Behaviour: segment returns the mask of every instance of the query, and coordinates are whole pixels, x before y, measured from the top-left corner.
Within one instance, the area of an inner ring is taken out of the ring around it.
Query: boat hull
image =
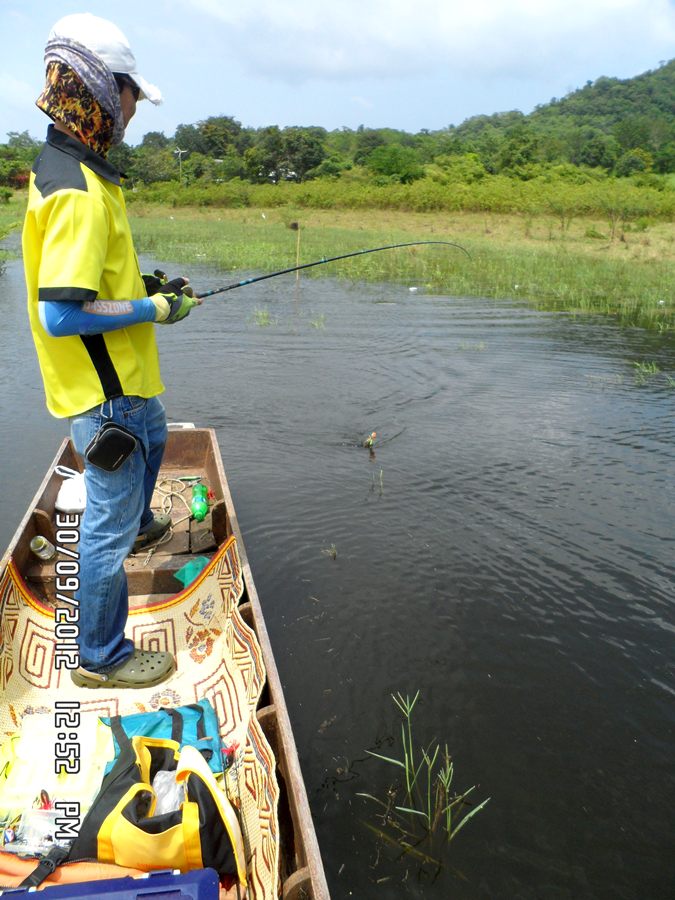
[[[126,561],[131,606],[127,634],[146,649],[169,649],[177,655],[178,670],[171,680],[155,688],[133,691],[87,691],[73,687],[67,668],[55,669],[54,658],[58,643],[54,635],[54,609],[59,606],[59,557],[42,562],[30,551],[30,539],[41,533],[59,548],[55,501],[62,479],[54,471],[57,465],[80,470],[81,464],[69,440],[63,442],[0,564],[3,645],[0,657],[0,727],[6,732],[18,728],[28,709],[48,711],[56,699],[78,701],[82,707],[104,715],[137,711],[139,706],[178,705],[208,696],[218,711],[225,743],[238,749],[238,766],[229,771],[228,791],[240,809],[245,836],[248,828],[251,864],[262,868],[251,873],[251,896],[270,897],[281,887],[284,898],[325,898],[329,896],[284,695],[214,431],[210,429],[171,429],[158,482],[158,505],[171,493],[172,535],[154,550],[144,550]],[[202,524],[188,517],[189,491],[191,476],[199,476],[213,494],[210,514]],[[175,574],[206,556],[210,561],[182,591]],[[254,810],[245,796],[249,786],[257,801]]]

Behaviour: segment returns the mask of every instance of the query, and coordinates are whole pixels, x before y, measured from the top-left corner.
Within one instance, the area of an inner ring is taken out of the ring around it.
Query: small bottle
[[[195,484],[192,489],[192,494],[191,509],[192,515],[196,521],[200,522],[204,520],[209,510],[208,497],[208,490],[205,484]]]
[[[53,544],[42,535],[37,535],[30,541],[30,549],[37,557],[44,561],[50,561],[56,554],[56,550]]]

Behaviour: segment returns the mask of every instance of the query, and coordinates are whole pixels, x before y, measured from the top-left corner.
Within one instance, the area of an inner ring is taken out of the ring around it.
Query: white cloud
[[[217,0],[190,0],[191,8],[223,23],[227,56],[235,56],[249,72],[297,82],[314,78],[333,79],[414,75],[472,69],[477,75],[498,73],[510,77],[527,77],[549,67],[558,67],[573,59],[601,59],[625,45],[626,50],[641,44],[644,52],[653,46],[654,62],[669,57],[675,44],[675,8],[666,0],[509,0],[415,0],[343,0],[339,3],[316,0],[297,0],[292,4],[280,4],[275,0],[223,4]]]

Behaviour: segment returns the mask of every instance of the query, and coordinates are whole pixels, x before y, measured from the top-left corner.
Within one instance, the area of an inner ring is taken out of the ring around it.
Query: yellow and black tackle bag
[[[207,867],[215,869],[220,876],[232,875],[242,886],[246,885],[245,855],[239,823],[227,797],[201,753],[194,746],[186,745],[181,750],[178,741],[142,736],[127,737],[118,717],[111,717],[110,724],[120,752],[112,769],[104,778],[100,791],[83,822],[68,855],[70,861],[92,859],[147,871],[170,868],[185,871]],[[173,782],[174,808],[156,814],[159,781],[163,778]]]

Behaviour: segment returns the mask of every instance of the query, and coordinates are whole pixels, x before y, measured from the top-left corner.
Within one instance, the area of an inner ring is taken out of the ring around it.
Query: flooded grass
[[[418,746],[413,738],[412,714],[420,695],[419,690],[412,699],[399,693],[391,696],[402,717],[400,728],[400,758],[391,757],[371,750],[365,751],[371,756],[399,770],[400,780],[389,787],[383,798],[364,791],[356,794],[376,807],[376,822],[363,822],[383,843],[398,848],[401,860],[410,857],[419,865],[418,877],[424,873],[434,879],[444,864],[444,858],[451,842],[468,822],[488,804],[490,797],[478,803],[468,799],[475,786],[459,792],[454,789],[454,765],[447,746],[434,741],[427,746]]]
[[[412,240],[450,240],[462,244],[471,254],[472,260],[455,249],[430,245],[397,249],[341,261],[303,272],[301,277],[331,276],[363,281],[391,281],[441,295],[520,300],[540,308],[579,314],[600,314],[617,317],[621,323],[668,331],[675,327],[675,304],[671,288],[675,266],[675,237],[670,223],[660,223],[633,233],[626,231],[614,240],[598,240],[594,234],[602,234],[603,223],[573,222],[563,232],[553,220],[542,217],[524,224],[521,217],[459,213],[452,215],[404,213],[393,211],[331,211],[184,209],[133,204],[130,211],[138,251],[188,266],[197,261],[213,264],[225,271],[252,271],[261,274],[290,266],[361,249]],[[297,229],[302,229],[301,254],[298,258]],[[298,227],[289,229],[289,217]]]
[[[260,327],[268,327],[273,324],[273,321],[269,310],[256,308],[253,313],[252,318],[253,322]]]
[[[644,385],[648,383],[648,381],[658,375],[661,371],[656,362],[648,362],[636,361],[632,363],[634,369],[635,383],[639,385]]]
[[[4,237],[12,231],[21,225],[25,211],[25,197],[19,194],[15,194],[5,202],[0,202],[0,239]]]
[[[25,200],[20,196],[14,195],[5,202],[0,202],[0,242],[11,233],[16,231],[21,228],[22,223],[25,210]],[[10,250],[0,249],[0,275],[3,271],[5,262],[13,257],[17,254]]]

